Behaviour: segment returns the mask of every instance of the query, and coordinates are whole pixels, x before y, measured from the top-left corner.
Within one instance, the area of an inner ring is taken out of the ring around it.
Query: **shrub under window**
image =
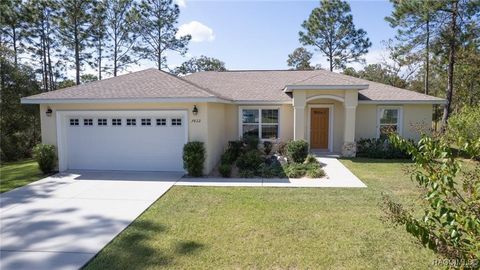
[[[308,155],[309,145],[305,140],[298,140],[296,141],[291,141],[287,144],[286,149],[286,153],[289,159],[295,163],[303,163]]]

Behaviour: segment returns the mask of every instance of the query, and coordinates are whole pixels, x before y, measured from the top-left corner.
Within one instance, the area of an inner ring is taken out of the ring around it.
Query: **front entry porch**
[[[331,153],[340,152],[343,157],[354,157],[356,153],[355,132],[356,108],[358,101],[358,90],[297,90],[293,92],[294,118],[294,140],[304,139],[309,143],[312,150],[319,153]]]

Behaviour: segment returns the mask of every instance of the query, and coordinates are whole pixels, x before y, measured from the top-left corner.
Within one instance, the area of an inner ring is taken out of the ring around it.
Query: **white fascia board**
[[[247,105],[269,105],[286,104],[292,104],[292,101],[273,101],[255,100],[237,100],[233,102],[234,104]]]
[[[37,99],[21,98],[21,104],[91,104],[120,103],[180,103],[187,102],[185,103],[196,102],[205,102],[228,103],[232,103],[232,101],[219,98],[215,97],[195,98],[187,97],[189,98],[124,98],[102,99]]]
[[[359,99],[358,104],[445,104],[447,100],[360,100]]]
[[[366,89],[370,86],[367,84],[363,84],[365,85],[286,85],[284,89],[284,92],[291,92],[295,90],[361,90]]]

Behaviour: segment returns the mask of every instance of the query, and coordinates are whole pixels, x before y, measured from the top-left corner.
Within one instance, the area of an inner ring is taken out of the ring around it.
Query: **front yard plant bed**
[[[220,163],[210,176],[216,176],[240,178],[253,178],[257,177],[266,178],[300,178],[304,177],[311,178],[320,178],[325,176],[325,173],[314,156],[308,155],[308,143],[304,141],[291,141],[286,144],[282,143],[274,144],[268,141],[260,144],[258,139],[254,137],[247,137],[240,141],[231,141],[222,157]]]

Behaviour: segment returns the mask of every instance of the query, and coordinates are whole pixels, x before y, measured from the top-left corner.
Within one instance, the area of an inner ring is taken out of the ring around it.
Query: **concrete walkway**
[[[276,187],[331,187],[354,188],[363,188],[367,186],[351,172],[349,171],[336,157],[317,157],[317,159],[322,165],[327,177],[317,179],[303,178],[298,179],[286,178],[205,178],[183,178],[174,185],[193,186],[225,186]]]
[[[0,269],[5,270],[13,269],[17,270],[26,269],[30,270],[55,269],[79,269],[164,193],[181,177],[183,173],[123,172],[97,172],[66,173],[52,176],[0,195]]]

